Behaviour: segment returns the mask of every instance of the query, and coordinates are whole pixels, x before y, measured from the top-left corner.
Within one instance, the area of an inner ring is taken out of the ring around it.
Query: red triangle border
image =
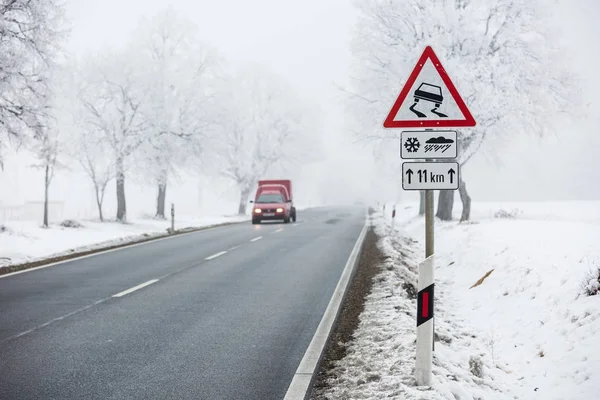
[[[431,46],[427,46],[415,66],[389,113],[383,124],[384,128],[417,128],[454,127],[471,127],[476,126],[476,122],[468,108],[452,82]],[[430,59],[465,118],[460,120],[441,119],[437,120],[404,120],[396,121],[394,119],[407,97],[410,90],[413,86],[428,58]]]

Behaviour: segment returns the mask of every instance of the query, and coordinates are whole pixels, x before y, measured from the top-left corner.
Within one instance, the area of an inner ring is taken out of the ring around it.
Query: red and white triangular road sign
[[[421,127],[425,128],[442,127],[471,127],[476,125],[475,120],[431,47],[427,46],[410,75],[391,110],[384,123],[384,128],[414,128]]]

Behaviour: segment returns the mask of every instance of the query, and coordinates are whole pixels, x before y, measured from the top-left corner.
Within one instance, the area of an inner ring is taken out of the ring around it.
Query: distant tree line
[[[156,186],[156,217],[165,218],[165,202],[168,184],[181,171],[212,173],[231,179],[240,191],[238,212],[244,215],[252,186],[271,168],[293,166],[310,160],[321,132],[321,111],[300,97],[287,81],[264,68],[256,66],[239,68],[229,63],[199,38],[195,25],[168,7],[151,20],[144,20],[122,48],[77,58],[65,54],[61,45],[68,36],[64,11],[55,0],[4,1],[0,8],[3,18],[0,33],[5,52],[0,60],[0,149],[24,147],[37,155],[36,167],[44,171],[45,196],[44,225],[48,225],[48,190],[57,169],[79,169],[85,171],[93,187],[99,219],[104,221],[103,204],[108,188],[114,183],[117,205],[116,219],[125,222],[127,217],[126,181],[132,174]]]

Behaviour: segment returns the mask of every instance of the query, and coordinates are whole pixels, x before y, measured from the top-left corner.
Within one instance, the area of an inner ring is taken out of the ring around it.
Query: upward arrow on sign
[[[450,183],[453,183],[454,174],[457,172],[453,171],[455,170],[451,168],[448,172],[448,173],[450,176]]]
[[[412,177],[413,171],[410,169],[409,168],[406,172],[406,174],[408,178],[408,183],[411,184],[412,182]]]
[[[476,125],[475,120],[431,47],[427,46],[414,68],[387,117],[384,123],[384,128],[412,128],[421,127],[425,128],[442,127],[471,127]]]

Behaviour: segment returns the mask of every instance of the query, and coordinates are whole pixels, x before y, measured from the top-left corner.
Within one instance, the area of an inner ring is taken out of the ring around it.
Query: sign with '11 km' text
[[[403,183],[402,184],[404,190],[457,190],[459,185],[459,164],[456,162],[406,162],[402,164]]]

